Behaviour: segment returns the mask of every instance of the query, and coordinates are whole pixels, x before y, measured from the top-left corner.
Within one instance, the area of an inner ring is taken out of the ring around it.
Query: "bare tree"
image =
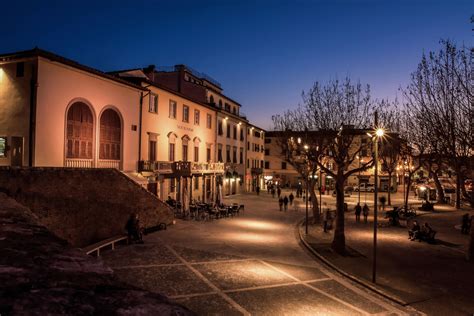
[[[416,70],[411,76],[411,82],[404,91],[406,99],[406,112],[410,114],[412,124],[411,128],[423,131],[422,137],[434,140],[426,146],[427,153],[437,152],[442,154],[438,158],[440,164],[444,159],[454,171],[456,175],[456,207],[460,209],[461,191],[465,198],[470,198],[465,191],[464,182],[468,171],[470,171],[474,145],[474,113],[473,82],[474,74],[472,70],[472,56],[466,47],[457,48],[451,41],[441,41],[442,47],[437,53],[430,52],[428,56],[424,55]]]
[[[301,150],[302,143],[306,155],[327,175],[331,176],[335,179],[336,199],[336,223],[332,248],[339,253],[345,253],[344,212],[344,185],[349,176],[367,169],[373,165],[373,159],[369,159],[358,167],[354,162],[363,150],[371,150],[371,142],[362,142],[363,137],[367,138],[366,132],[372,130],[373,115],[376,109],[375,103],[371,101],[369,85],[364,87],[360,82],[354,84],[347,77],[344,81],[333,80],[324,85],[316,82],[310,90],[303,94],[303,104],[293,111],[288,111],[281,115],[273,116],[274,125],[276,130],[292,132],[297,131],[301,136],[301,144],[294,142],[290,143],[289,150],[297,155]]]

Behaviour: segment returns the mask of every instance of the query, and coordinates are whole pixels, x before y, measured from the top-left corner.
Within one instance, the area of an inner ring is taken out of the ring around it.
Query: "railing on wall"
[[[99,168],[113,168],[121,170],[120,169],[120,160],[99,160],[97,166]]]
[[[94,168],[94,164],[92,159],[81,159],[67,158],[65,161],[65,167],[76,168]]]
[[[178,161],[179,162],[172,162],[150,161],[143,160],[138,162],[138,171],[141,172],[145,171],[149,172],[170,173],[174,173],[178,175],[187,176],[191,175],[193,173],[224,173],[224,163],[206,163]]]

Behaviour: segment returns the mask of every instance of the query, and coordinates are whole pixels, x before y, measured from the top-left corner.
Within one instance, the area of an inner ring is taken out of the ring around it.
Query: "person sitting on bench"
[[[416,220],[413,223],[412,228],[408,231],[409,237],[410,240],[412,241],[416,239],[417,239],[421,229],[420,226]]]
[[[142,237],[142,233],[140,227],[139,218],[138,214],[131,214],[129,219],[126,224],[126,228],[128,236],[130,242],[134,241],[137,243],[143,243]]]

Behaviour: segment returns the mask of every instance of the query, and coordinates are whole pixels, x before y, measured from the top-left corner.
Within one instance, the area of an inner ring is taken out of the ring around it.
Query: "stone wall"
[[[117,170],[113,169],[40,168],[20,168],[0,167],[0,191],[5,193],[29,208],[39,219],[40,223],[60,237],[70,242],[73,246],[80,247],[123,233],[126,222],[131,213],[139,213],[142,227],[150,227],[162,223],[170,224],[173,220],[173,212],[167,205]]]
[[[162,295],[141,290],[119,282],[111,269],[103,264],[102,260],[88,256],[80,250],[71,248],[65,241],[53,235],[44,227],[39,224],[37,216],[29,210],[4,194],[0,192],[0,315],[184,315],[194,315],[189,310],[170,301]]]

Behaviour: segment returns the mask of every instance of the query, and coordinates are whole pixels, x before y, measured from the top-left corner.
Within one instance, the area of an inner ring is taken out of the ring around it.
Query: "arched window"
[[[211,95],[209,99],[209,103],[212,105],[214,105],[215,104],[213,95]]]
[[[222,104],[222,100],[219,100],[219,108],[222,108],[223,102]]]
[[[112,160],[120,160],[121,152],[121,122],[120,118],[118,114],[115,110],[111,109],[106,109],[102,114],[100,120],[100,138],[99,155],[99,159]]]
[[[84,103],[82,102],[75,102],[69,109],[67,115],[67,143],[66,158],[72,158],[93,159],[93,131],[94,127],[92,110]]]

